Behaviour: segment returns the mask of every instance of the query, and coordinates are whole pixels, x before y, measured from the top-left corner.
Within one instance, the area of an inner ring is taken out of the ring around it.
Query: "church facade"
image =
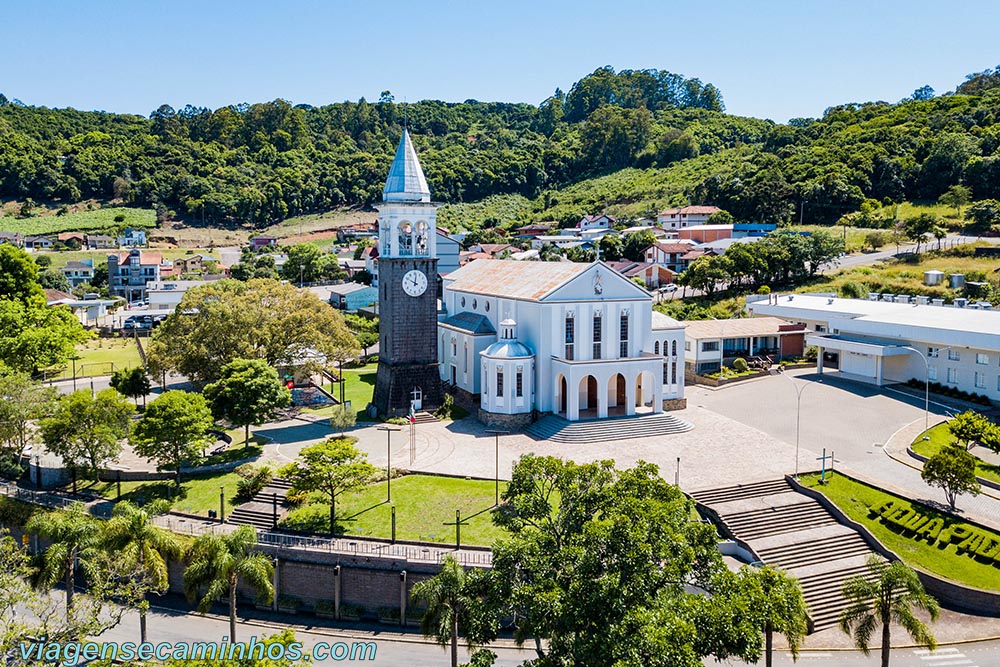
[[[445,277],[437,345],[441,382],[479,399],[481,421],[514,428],[528,424],[535,413],[553,412],[571,421],[658,412],[683,405],[684,389],[683,365],[684,331],[683,324],[653,311],[650,294],[599,261],[592,264],[478,259]]]

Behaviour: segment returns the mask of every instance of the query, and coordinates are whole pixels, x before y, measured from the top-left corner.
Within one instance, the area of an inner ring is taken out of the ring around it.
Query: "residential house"
[[[557,226],[557,223],[553,222],[551,223],[535,223],[520,227],[516,230],[518,238],[527,239],[531,239],[541,235],[545,235],[549,233],[551,229]]]
[[[53,241],[50,237],[42,236],[24,236],[23,248],[31,250],[50,250],[53,246]]]
[[[578,233],[593,230],[611,230],[617,222],[616,218],[612,216],[604,214],[597,214],[595,215],[586,215],[581,218],[575,228]]]
[[[379,252],[377,242],[376,245],[364,248],[361,254],[361,258],[365,263],[365,269],[372,277],[372,286],[378,287],[378,260]]]
[[[94,278],[94,270],[93,259],[86,259],[80,261],[72,260],[67,262],[65,266],[60,269],[63,274],[67,279],[71,287],[77,287],[82,284],[88,283],[92,283]]]
[[[14,232],[0,232],[0,243],[9,243],[17,247],[24,247],[24,238],[22,234]]]
[[[211,282],[206,280],[162,280],[152,281],[147,285],[146,294],[149,310],[154,311],[173,312],[179,304],[186,292],[205,285]]]
[[[256,251],[266,247],[276,247],[278,244],[278,237],[267,235],[258,235],[250,240],[251,247]]]
[[[377,303],[378,297],[378,289],[371,286],[353,282],[329,286],[330,295],[329,302],[335,307],[349,312],[353,312]]]
[[[85,236],[83,233],[75,232],[62,232],[57,234],[57,241],[67,247],[75,249],[79,249],[83,247],[85,243]]]
[[[460,241],[454,237],[449,235],[440,229],[437,229],[436,255],[438,258],[438,263],[437,268],[439,275],[447,275],[459,268],[461,248]]]
[[[157,252],[148,252],[137,249],[132,249],[126,252],[108,254],[108,263],[109,289],[112,295],[125,297],[129,302],[146,299],[147,285],[152,282],[158,282],[161,278],[161,264],[163,260],[161,253]]]
[[[366,270],[366,262],[362,259],[355,260],[351,257],[338,258],[338,262],[340,266],[347,274],[349,278],[353,278],[358,273]]]
[[[97,324],[98,319],[107,315],[108,308],[116,303],[112,300],[90,299],[78,299],[71,294],[57,290],[44,289],[47,305],[51,307],[64,306],[68,307],[81,323],[86,326]]]
[[[378,238],[377,224],[373,223],[360,223],[358,224],[344,226],[337,229],[337,240],[342,243],[355,239],[366,238]]]
[[[469,251],[476,253],[482,253],[492,258],[503,258],[512,251],[517,251],[517,248],[509,244],[501,244],[480,243],[470,246]]]
[[[676,273],[683,272],[690,263],[683,258],[695,247],[692,242],[659,242],[645,249],[644,256],[646,262],[661,265]]]
[[[117,247],[115,239],[107,235],[99,234],[88,234],[86,238],[86,243],[89,248],[94,249],[112,249]]]
[[[638,278],[642,280],[647,290],[653,290],[674,282],[675,272],[664,266],[655,263],[624,261],[605,262],[611,268],[630,279]]]
[[[138,247],[147,245],[147,238],[145,230],[138,229],[126,228],[121,237],[118,237],[117,242],[120,247]]]
[[[689,240],[699,244],[730,238],[734,236],[733,231],[734,225],[728,224],[726,225],[694,225],[678,230],[678,238],[682,240]]]
[[[665,229],[672,230],[678,230],[687,227],[705,224],[711,215],[722,210],[715,206],[687,206],[680,208],[668,209],[661,212],[657,215],[657,223]]]
[[[731,366],[736,358],[766,357],[772,361],[803,355],[807,331],[805,325],[773,317],[754,317],[719,320],[715,319],[688,321],[685,333],[685,366],[687,373],[700,375],[719,371],[723,365]]]

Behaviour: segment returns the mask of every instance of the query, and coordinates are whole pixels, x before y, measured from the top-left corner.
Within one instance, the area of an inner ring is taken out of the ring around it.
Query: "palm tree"
[[[751,570],[761,589],[760,611],[764,619],[765,649],[766,667],[772,667],[773,635],[776,631],[785,637],[794,660],[797,656],[800,644],[808,631],[808,614],[799,581],[778,569],[766,566]]]
[[[936,641],[929,629],[913,612],[914,608],[928,611],[931,620],[937,620],[939,609],[937,601],[926,593],[915,571],[900,561],[889,562],[874,554],[867,561],[868,573],[851,578],[844,582],[842,591],[850,604],[841,614],[839,624],[842,631],[847,634],[852,634],[856,646],[867,656],[869,652],[869,643],[878,625],[882,625],[881,658],[881,667],[888,667],[890,654],[890,624],[894,622],[902,626],[917,644],[926,646],[932,650],[936,647]]]
[[[241,579],[262,594],[263,598],[270,600],[275,592],[272,585],[273,569],[272,561],[264,553],[252,551],[256,541],[256,532],[251,526],[242,526],[229,535],[204,534],[196,539],[188,554],[188,566],[184,573],[184,591],[191,602],[205,589],[198,605],[198,612],[206,613],[213,603],[228,595],[230,624],[230,641],[236,641],[236,607],[237,583]]]
[[[139,608],[141,642],[147,642],[146,616],[149,604],[145,597],[149,591],[161,595],[169,586],[167,560],[178,558],[181,552],[180,544],[171,533],[152,524],[152,518],[165,512],[168,508],[165,503],[152,503],[143,509],[127,501],[121,501],[115,507],[111,518],[105,528],[105,544],[132,566],[135,576],[141,580],[143,595]]]
[[[34,515],[26,525],[26,531],[48,539],[51,543],[42,556],[42,565],[36,576],[35,584],[40,587],[52,588],[60,581],[64,581],[66,588],[66,613],[68,620],[71,616],[77,566],[90,578],[99,566],[101,552],[101,535],[100,526],[87,510],[83,503],[77,502],[70,505],[67,509]]]
[[[421,630],[425,636],[434,637],[441,646],[447,646],[450,642],[452,667],[458,667],[458,636],[459,624],[470,611],[474,601],[465,593],[467,577],[464,569],[453,556],[449,555],[443,560],[440,573],[429,579],[417,583],[412,589],[411,598],[416,602],[427,603],[427,609],[421,620]]]

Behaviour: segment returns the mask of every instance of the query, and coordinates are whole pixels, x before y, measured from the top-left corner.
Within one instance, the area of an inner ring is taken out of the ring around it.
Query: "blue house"
[[[352,312],[376,303],[378,299],[378,290],[372,286],[352,282],[329,286],[330,294],[330,304],[339,309]]]

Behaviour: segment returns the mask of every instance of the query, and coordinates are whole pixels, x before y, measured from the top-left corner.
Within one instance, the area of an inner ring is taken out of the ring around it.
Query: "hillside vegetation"
[[[147,117],[27,106],[0,95],[0,198],[62,204],[90,198],[157,210],[161,221],[173,212],[190,223],[264,228],[293,216],[371,204],[380,198],[382,184],[405,121],[412,133],[436,200],[452,204],[483,203],[442,210],[442,219],[470,227],[492,227],[554,219],[564,224],[599,209],[628,218],[650,216],[663,206],[688,202],[718,204],[739,219],[785,222],[802,217],[807,224],[830,224],[866,202],[935,201],[953,185],[964,184],[974,199],[1000,198],[1000,74],[990,69],[970,76],[954,93],[936,97],[926,87],[900,103],[873,102],[832,106],[818,119],[794,119],[787,124],[724,114],[721,93],[710,84],[663,71],[602,68],[576,82],[567,94],[559,90],[540,104],[423,101],[400,106],[386,90],[377,102],[362,100],[315,107],[279,101],[216,108],[160,106]]]

